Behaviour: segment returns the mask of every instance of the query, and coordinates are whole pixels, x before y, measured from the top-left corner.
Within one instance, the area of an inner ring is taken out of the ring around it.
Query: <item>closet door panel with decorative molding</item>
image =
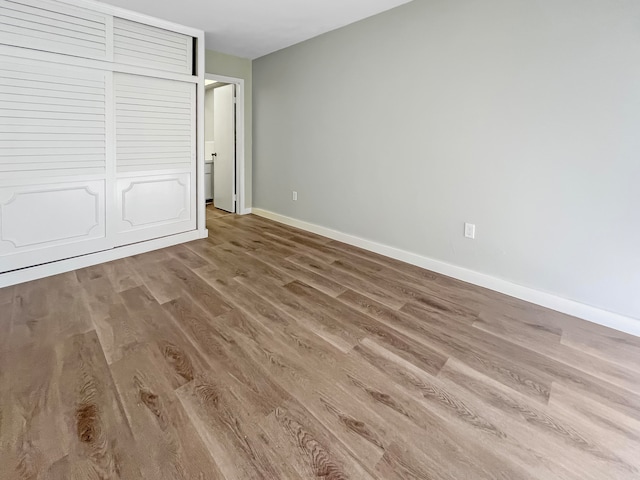
[[[110,94],[111,72],[100,71],[0,55],[0,271],[7,271],[106,249],[112,246],[106,235],[107,142],[107,100]]]
[[[195,162],[196,158],[195,125],[195,84],[176,81],[118,73],[114,75],[115,93],[116,145],[116,195],[117,201],[115,225],[116,243],[122,245],[196,229],[195,206]]]

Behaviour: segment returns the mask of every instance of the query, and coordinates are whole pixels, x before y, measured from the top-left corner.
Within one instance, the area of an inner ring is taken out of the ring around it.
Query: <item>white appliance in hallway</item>
[[[213,169],[213,195],[215,207],[230,212],[235,212],[235,167],[236,155],[235,132],[235,85],[230,84],[214,89],[213,127],[215,144],[215,151]]]

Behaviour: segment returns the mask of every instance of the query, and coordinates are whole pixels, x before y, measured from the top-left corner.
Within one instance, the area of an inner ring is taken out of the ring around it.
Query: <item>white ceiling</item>
[[[102,0],[107,3],[206,31],[206,48],[234,55],[253,59],[406,3],[411,0],[146,0]]]

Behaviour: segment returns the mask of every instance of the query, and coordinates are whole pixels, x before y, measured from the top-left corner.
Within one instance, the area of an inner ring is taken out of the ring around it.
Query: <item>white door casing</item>
[[[235,85],[232,84],[214,88],[214,138],[216,154],[214,161],[214,184],[213,191],[215,207],[230,212],[235,212],[235,172],[236,168],[235,161],[236,152],[235,135]]]

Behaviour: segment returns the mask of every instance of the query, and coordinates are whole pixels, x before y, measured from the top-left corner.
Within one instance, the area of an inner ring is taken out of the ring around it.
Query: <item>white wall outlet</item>
[[[475,239],[476,232],[476,228],[475,224],[468,223],[464,223],[464,235],[466,238]]]
[[[297,191],[292,191],[292,199],[293,201],[297,201],[298,199],[298,195]]]

